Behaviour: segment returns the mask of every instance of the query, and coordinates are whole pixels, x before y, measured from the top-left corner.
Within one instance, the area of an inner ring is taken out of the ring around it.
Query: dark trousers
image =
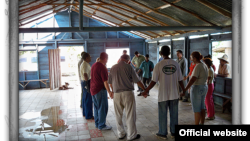
[[[93,106],[92,97],[90,93],[89,93],[85,87],[85,85],[86,87],[88,82],[89,84],[90,80],[87,81],[89,82],[83,81],[82,82],[82,90],[83,94],[82,99],[82,103],[83,117],[84,115],[86,119],[91,119],[93,116]]]
[[[151,77],[149,78],[147,78],[143,77],[143,83],[145,87],[146,88],[147,88],[151,81]]]
[[[142,69],[141,71],[138,75],[141,80],[142,78],[142,73],[143,75]],[[138,91],[139,89],[141,93],[143,91],[142,88],[141,89],[138,85]],[[136,68],[135,71],[137,72],[141,69],[138,68]]]

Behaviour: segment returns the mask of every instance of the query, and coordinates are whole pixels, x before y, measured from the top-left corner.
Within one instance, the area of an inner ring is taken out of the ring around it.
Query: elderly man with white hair
[[[110,71],[108,82],[109,83],[111,88],[114,93],[114,96],[110,98],[114,98],[114,107],[116,118],[116,122],[119,139],[123,139],[126,137],[126,133],[124,129],[123,122],[122,123],[123,110],[125,109],[126,113],[127,129],[127,139],[130,140],[140,139],[140,134],[137,134],[136,123],[136,106],[134,92],[134,83],[137,83],[139,87],[140,87],[144,90],[146,89],[145,88],[140,79],[131,65],[128,64],[129,62],[130,57],[125,54],[121,56],[121,61],[117,64],[112,67]]]

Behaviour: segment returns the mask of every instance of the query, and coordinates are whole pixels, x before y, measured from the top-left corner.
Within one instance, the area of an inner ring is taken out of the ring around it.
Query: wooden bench
[[[47,83],[48,79],[40,79],[36,80],[29,80],[19,81],[19,85],[23,87],[25,90],[26,88],[26,87],[30,82],[34,82],[39,81],[46,85],[46,89],[47,87]]]
[[[220,77],[216,77],[215,80],[215,85],[213,95],[219,97],[223,99],[223,105],[222,103],[223,110],[223,114],[227,108],[230,113],[231,111],[231,107],[232,91],[232,79],[230,78]]]
[[[224,99],[223,102],[223,106],[222,104],[223,109],[222,113],[223,111],[223,114],[228,107],[229,112],[231,112],[230,108],[229,110],[230,107],[226,106],[230,103],[228,102],[231,102],[232,97],[229,95],[224,94],[215,92],[214,91],[213,95],[220,97]]]

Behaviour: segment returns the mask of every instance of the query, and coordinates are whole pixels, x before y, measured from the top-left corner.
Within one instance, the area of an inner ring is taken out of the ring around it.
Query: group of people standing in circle
[[[179,100],[183,97],[183,102],[188,102],[188,92],[190,95],[191,103],[195,118],[195,125],[203,125],[205,120],[205,109],[207,109],[207,119],[214,120],[214,106],[212,94],[214,87],[214,77],[219,75],[226,77],[229,75],[229,70],[227,56],[225,55],[221,58],[218,74],[214,73],[216,69],[212,62],[211,56],[207,56],[203,57],[199,52],[192,52],[190,58],[191,62],[190,71],[188,74],[188,68],[187,59],[183,57],[183,54],[181,50],[177,50],[177,61],[169,58],[170,52],[170,48],[167,46],[162,46],[160,53],[161,57],[159,61],[156,65],[150,60],[148,54],[144,56],[140,54],[137,50],[132,60],[130,62],[130,57],[124,49],[123,54],[115,65],[111,68],[109,73],[105,65],[108,60],[108,54],[101,52],[100,56],[92,66],[90,66],[91,58],[90,54],[84,52],[81,54],[82,58],[79,62],[79,75],[81,80],[82,94],[81,106],[83,110],[83,115],[87,119],[94,119],[96,127],[100,130],[109,130],[113,127],[106,125],[106,118],[108,111],[108,93],[110,98],[113,99],[117,130],[119,139],[123,139],[127,136],[128,140],[140,139],[140,134],[137,133],[136,122],[136,103],[134,93],[134,83],[137,83],[138,87],[138,92],[141,92],[136,96],[142,96],[146,98],[151,95],[149,93],[156,83],[159,83],[158,92],[158,109],[159,131],[155,135],[160,138],[167,139],[168,131],[167,121],[168,109],[170,113],[170,127],[171,137],[175,138],[175,125],[178,125],[178,106]],[[122,120],[123,112],[124,108],[126,112],[127,128],[127,133],[125,132]],[[189,79],[187,84],[188,77]]]

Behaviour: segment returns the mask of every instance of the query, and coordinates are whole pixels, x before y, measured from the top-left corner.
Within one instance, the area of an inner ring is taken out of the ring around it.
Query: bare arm
[[[142,94],[145,98],[147,97],[147,93],[155,86],[156,82],[153,81],[152,80],[147,88]]]
[[[105,87],[108,92],[110,97],[111,97],[111,92],[109,86],[108,81],[105,81],[104,84]]]
[[[139,71],[137,73],[138,75],[141,71],[141,70],[140,68]]]
[[[184,94],[185,92],[185,88],[183,82],[184,81],[179,81],[179,84],[183,91]]]
[[[88,77],[87,73],[84,73],[84,77],[85,81],[88,81]]]
[[[210,82],[211,77],[208,77],[207,81],[207,85],[209,85],[209,80]]]
[[[188,83],[185,89],[186,92],[193,84],[197,79],[197,77],[193,76]]]
[[[136,83],[138,84],[138,86],[142,88],[144,91],[146,89],[142,82],[140,81]]]
[[[148,92],[155,86],[156,82],[152,81],[151,81],[149,85],[145,91]]]
[[[112,92],[113,92],[113,88],[112,84],[109,84]]]

